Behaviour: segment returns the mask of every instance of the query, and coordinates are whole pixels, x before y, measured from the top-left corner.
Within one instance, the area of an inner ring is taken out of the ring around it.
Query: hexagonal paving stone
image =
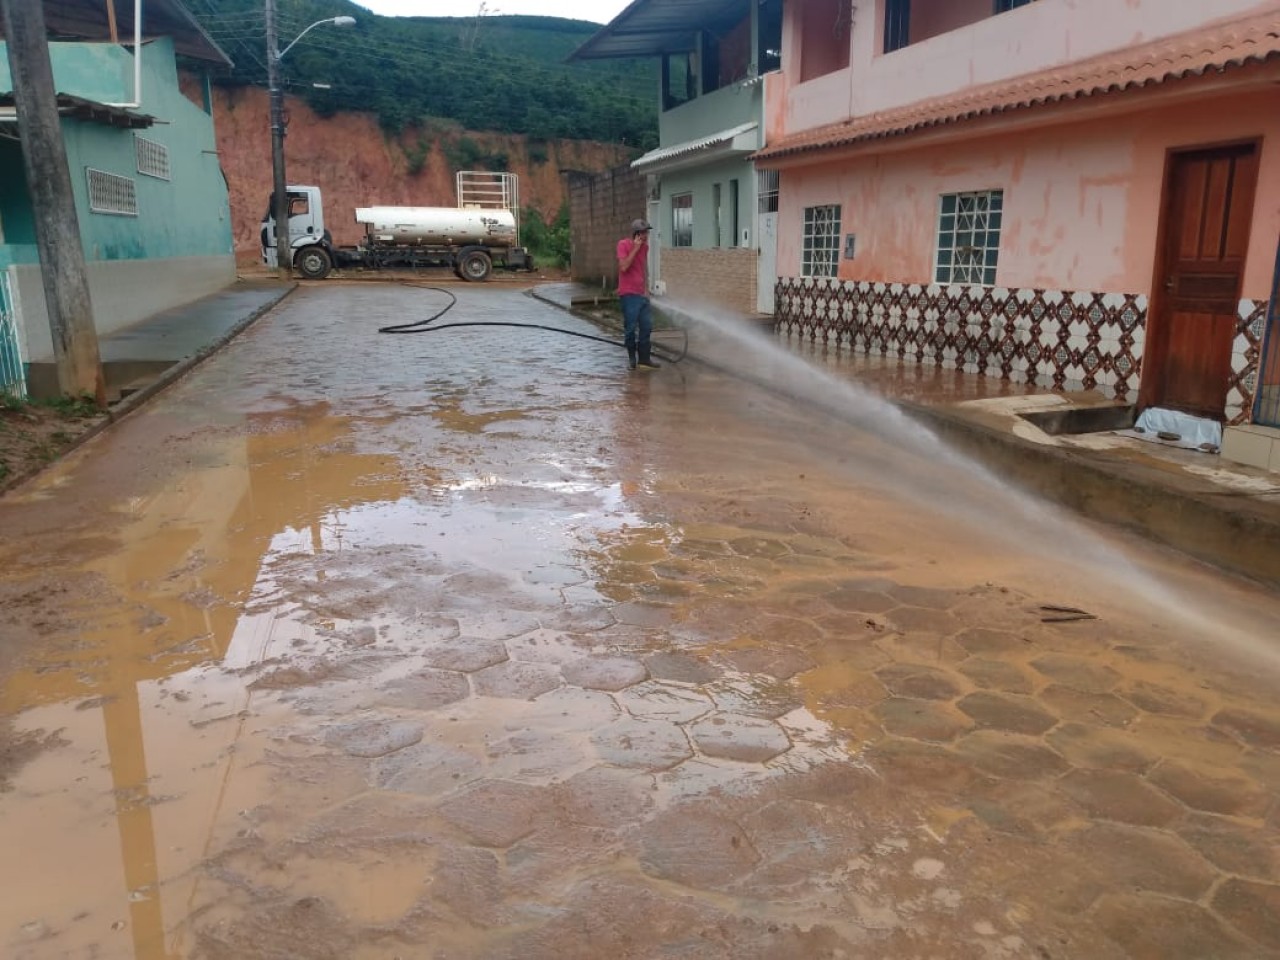
[[[1116,692],[1144,712],[1161,715],[1191,719],[1198,719],[1203,716],[1207,708],[1207,702],[1192,694],[1145,682],[1140,681]]]
[[[1060,684],[1088,693],[1102,694],[1109,691],[1120,681],[1120,675],[1116,671],[1105,665],[1091,660],[1060,654],[1048,654],[1032,661],[1031,666],[1043,675]]]
[[[1269,749],[1280,748],[1280,717],[1237,708],[1227,708],[1214,715],[1211,721],[1212,727],[1230,733],[1248,745]]]
[[[1033,780],[1061,775],[1067,768],[1067,762],[1059,755],[1037,740],[993,730],[977,730],[967,735],[957,744],[956,749],[960,756],[988,775],[1005,779]]]
[[[644,816],[653,806],[654,779],[650,774],[609,766],[597,766],[581,772],[553,787],[559,809],[563,810],[571,821],[592,826],[619,829]]]
[[[984,823],[992,829],[1013,835],[1040,840],[1049,831],[1080,819],[1079,807],[1046,784],[1032,781],[999,780],[976,783],[973,789],[965,794],[964,804]]]
[[[888,590],[889,595],[905,606],[911,606],[937,610],[946,610],[956,605],[963,599],[963,595],[947,590],[906,585],[896,585]]]
[[[1015,733],[1039,735],[1057,725],[1058,719],[1029,698],[989,691],[981,691],[966,696],[957,702],[956,706],[980,726]]]
[[[1146,779],[1192,809],[1231,816],[1262,817],[1270,805],[1272,797],[1268,791],[1251,779],[1226,770],[1196,769],[1176,761],[1165,760],[1149,772]]]
[[[479,845],[500,848],[507,847],[537,829],[548,807],[549,796],[546,788],[503,780],[480,780],[438,805],[437,810],[444,819],[460,829]]]
[[[1034,685],[1028,673],[1015,664],[1000,660],[976,659],[965,660],[957,669],[979,688],[998,690],[1009,693],[1028,694],[1033,691]]]
[[[786,544],[778,540],[759,537],[741,537],[729,541],[729,545],[733,552],[743,557],[774,559],[788,555],[792,551]]]
[[[876,670],[875,675],[891,692],[901,697],[930,700],[951,700],[962,692],[954,676],[946,672],[929,666],[910,663],[894,663]]]
[[[1093,694],[1055,683],[1041,691],[1036,697],[1064,719],[1089,723],[1101,723],[1109,726],[1120,727],[1128,726],[1138,714],[1137,709],[1127,701],[1112,694]]]
[[[704,688],[721,711],[751,716],[771,720],[779,718],[802,706],[802,702],[790,685],[765,677],[749,677],[735,680],[723,680]]]
[[[759,860],[759,855],[738,825],[724,818],[702,812],[678,810],[660,816],[643,827],[640,834],[640,862],[646,873],[689,886],[705,888],[723,888],[746,876]]]
[[[895,735],[912,739],[933,742],[944,742],[952,740],[971,727],[971,723],[948,704],[921,700],[893,697],[880,702],[873,708],[873,712],[880,720],[886,731]]]
[[[1280,844],[1276,843],[1273,834],[1249,825],[1210,815],[1195,815],[1173,828],[1210,862],[1223,871],[1253,878],[1272,880],[1280,875]]]
[[[593,645],[591,641],[555,629],[538,629],[507,640],[504,644],[512,660],[560,665],[574,661],[590,653]]]
[[[1161,826],[1175,819],[1181,813],[1178,805],[1136,775],[1123,772],[1104,770],[1073,770],[1059,781],[1060,789],[1077,802],[1093,817],[1133,824],[1149,826]]]
[[[464,637],[451,642],[424,651],[422,657],[428,665],[442,669],[469,673],[500,663],[508,659],[507,649],[501,641],[476,638]]]
[[[617,694],[618,702],[633,715],[637,717],[683,722],[693,720],[714,709],[714,704],[709,697],[701,693],[665,683],[650,681],[629,688]]]
[[[669,769],[693,756],[693,751],[683,729],[675,724],[661,720],[646,720],[628,719],[611,724],[593,734],[592,739],[601,758],[614,765],[651,771],[660,771]]]
[[[1021,652],[1030,648],[1030,643],[1018,632],[980,628],[965,629],[954,637],[955,641],[970,654],[978,656],[984,655],[991,656]]]
[[[726,652],[724,657],[736,670],[747,673],[763,674],[778,680],[787,680],[798,674],[814,668],[815,664],[812,658],[802,651],[791,647],[757,647]]]
[[[900,630],[911,632],[926,632],[945,636],[949,636],[959,630],[961,625],[951,614],[945,611],[911,606],[901,606],[891,611],[888,615],[891,622]]]
[[[1094,912],[1097,923],[1110,938],[1122,946],[1133,960],[1169,960],[1173,958],[1211,958],[1215,960],[1258,960],[1257,948],[1247,944],[1201,906],[1152,894],[1110,894],[1103,897]]]
[[[326,742],[339,747],[352,756],[371,758],[381,757],[414,745],[422,739],[424,730],[422,723],[384,718],[371,718],[335,725],[326,729],[324,735]]]
[[[589,657],[565,665],[562,669],[563,676],[569,683],[588,689],[607,691],[617,691],[643,681],[647,678],[646,668],[640,661],[621,657]]]
[[[775,723],[755,717],[718,713],[689,726],[689,733],[698,749],[705,755],[716,758],[748,762],[765,762],[790,749],[791,743],[783,730]]]
[[[486,612],[465,617],[461,624],[461,633],[470,638],[482,639],[500,642],[538,628],[540,622],[533,614],[518,610],[506,609],[492,609]]]
[[[885,781],[910,790],[926,790],[954,796],[971,789],[985,775],[970,762],[947,747],[915,741],[889,737],[869,746],[863,755]]]
[[[484,669],[471,676],[477,695],[513,699],[532,699],[559,686],[561,682],[559,672],[551,665],[514,661],[508,661]]]
[[[1280,951],[1280,886],[1231,877],[1219,888],[1212,901],[1212,905],[1219,915],[1242,933],[1273,951]]]
[[[479,778],[483,772],[483,766],[479,758],[457,747],[439,743],[421,743],[391,755],[379,761],[374,782],[381,788],[398,792],[426,795],[440,795],[455,790],[461,785]]]
[[[837,609],[872,614],[885,613],[897,606],[898,602],[890,598],[885,593],[853,588],[842,588],[825,594],[824,599]]]
[[[1160,754],[1137,736],[1112,729],[1077,723],[1065,723],[1046,735],[1047,742],[1073,765],[1078,767],[1112,769],[1140,773],[1145,772],[1160,759]]]
[[[384,706],[423,710],[434,709],[465,698],[471,693],[466,676],[460,673],[443,670],[423,670],[410,676],[391,681],[382,687],[378,696],[378,703]]]
[[[1139,890],[1196,900],[1212,885],[1217,875],[1213,868],[1192,848],[1176,836],[1161,831],[1113,823],[1097,823],[1069,835],[1069,845],[1106,879],[1111,890]]]
[[[619,623],[642,627],[659,628],[670,626],[673,616],[672,608],[664,605],[637,601],[619,603],[611,608],[612,615]]]
[[[716,679],[723,672],[700,658],[677,652],[660,652],[645,658],[644,662],[651,676],[658,680],[668,680],[693,684],[701,684]]]

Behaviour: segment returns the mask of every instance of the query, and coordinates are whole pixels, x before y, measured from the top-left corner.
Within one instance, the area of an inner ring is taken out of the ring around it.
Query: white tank
[[[515,244],[516,225],[513,213],[504,209],[412,207],[373,207],[355,209],[355,220],[365,225],[367,237],[374,243],[385,245],[462,245],[472,243],[501,246]]]

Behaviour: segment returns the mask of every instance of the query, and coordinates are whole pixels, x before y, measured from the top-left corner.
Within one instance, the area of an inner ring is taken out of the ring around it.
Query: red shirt
[[[624,238],[617,243],[617,256],[619,264],[619,273],[617,291],[619,295],[647,295],[646,272],[647,251],[641,251],[632,262],[630,267],[624,270],[623,264],[636,242],[629,238]]]

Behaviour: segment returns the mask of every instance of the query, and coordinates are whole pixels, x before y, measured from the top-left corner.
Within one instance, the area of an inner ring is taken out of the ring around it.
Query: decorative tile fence
[[[817,278],[782,278],[776,288],[777,319],[782,333],[871,354],[879,354],[1061,391],[1100,390],[1123,402],[1137,399],[1148,307],[1147,295],[953,285],[897,284]],[[1265,304],[1241,300],[1227,413],[1232,423],[1246,419],[1252,400]]]

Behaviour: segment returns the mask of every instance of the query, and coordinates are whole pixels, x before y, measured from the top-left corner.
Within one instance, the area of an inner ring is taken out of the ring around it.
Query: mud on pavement
[[[1129,542],[1113,546],[1246,644],[1229,644],[1179,612],[1137,601],[1122,578],[1071,561],[1032,524],[1009,528],[996,488],[981,513],[954,518],[945,497],[911,495],[913,474],[947,486],[940,464],[897,458],[892,445],[693,365],[629,375],[620,351],[539,331],[460,331],[424,337],[376,337],[371,330],[435,305],[422,290],[309,287],[164,396],[0,504],[0,625],[13,658],[0,686],[0,849],[6,850],[0,932],[4,956],[179,958],[976,958],[1255,958],[1280,955],[1280,712],[1274,696],[1277,598]],[[509,290],[465,290],[451,319],[519,319],[578,328],[581,323]],[[1097,620],[1046,617],[1045,606],[1081,608]]]

